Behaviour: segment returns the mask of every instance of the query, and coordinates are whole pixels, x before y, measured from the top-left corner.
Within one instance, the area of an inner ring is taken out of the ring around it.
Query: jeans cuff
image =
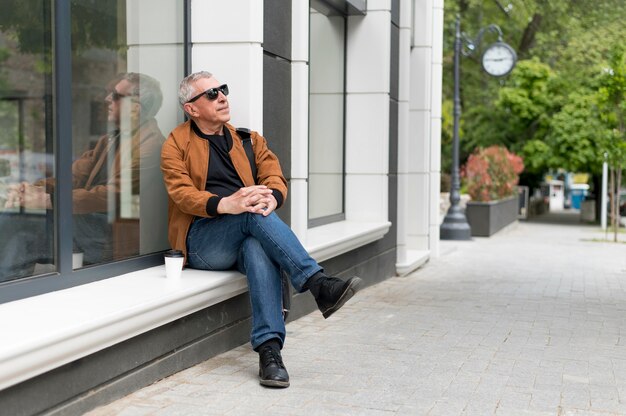
[[[269,333],[259,338],[252,346],[254,351],[258,353],[258,349],[263,343],[273,339],[277,340],[280,346],[280,349],[282,349],[284,344],[284,336],[281,337],[279,334],[275,333]]]

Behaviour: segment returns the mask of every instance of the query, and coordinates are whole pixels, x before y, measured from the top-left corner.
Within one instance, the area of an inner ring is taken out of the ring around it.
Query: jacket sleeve
[[[207,211],[207,205],[210,198],[217,196],[204,190],[204,186],[198,178],[195,184],[190,171],[190,165],[187,164],[189,148],[189,141],[178,140],[173,131],[166,140],[161,151],[161,168],[166,189],[171,201],[179,210],[187,214],[203,217],[207,217],[211,216]],[[199,178],[206,178],[206,173],[203,175],[199,175]],[[207,170],[207,164],[204,164],[204,169]]]
[[[262,136],[255,133],[252,137],[254,145],[255,157],[258,171],[257,173],[258,183],[264,185],[273,190],[279,206],[283,204],[287,197],[287,182],[282,172],[279,161],[276,155],[268,148],[266,139]],[[278,191],[279,195],[275,195]]]
[[[86,189],[85,185],[98,160],[106,150],[106,138],[101,138],[94,149],[86,152],[72,165],[73,187],[72,194],[73,210],[74,214],[83,214],[95,212],[107,212],[109,208],[108,204],[109,198],[114,198],[115,202],[119,200],[120,185],[120,173],[118,165],[110,174],[105,183],[96,185]],[[114,158],[119,158],[114,153]]]
[[[94,148],[83,153],[72,165],[72,202],[74,214],[82,214],[96,212],[105,212],[109,209],[108,200],[112,195],[117,195],[119,191],[119,174],[115,173],[109,178],[106,184],[94,186],[88,190],[84,188],[87,181],[98,159],[106,146],[106,137],[100,139]],[[37,185],[45,185],[47,193],[54,194],[56,190],[56,182],[55,178],[49,178],[36,182]]]
[[[140,190],[140,183],[142,176],[146,181],[158,168],[158,159],[160,147],[163,142],[163,137],[155,122],[146,125],[136,131],[130,142],[131,147],[124,150],[128,154],[121,155],[121,149],[117,149],[113,154],[114,159],[112,172],[108,176],[105,183],[88,187],[84,187],[102,152],[107,150],[106,141],[101,140],[93,151],[87,152],[73,164],[73,176],[74,188],[72,194],[74,214],[79,214],[95,212],[106,212],[110,209],[109,205],[112,197],[118,204],[120,195],[122,189],[128,190],[133,194],[138,195]],[[122,158],[126,160],[122,167]]]

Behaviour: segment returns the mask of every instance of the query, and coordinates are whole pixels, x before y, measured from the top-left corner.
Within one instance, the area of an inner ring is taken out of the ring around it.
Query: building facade
[[[24,1],[0,0],[5,12],[0,19],[0,140],[0,327],[5,340],[0,347],[0,405],[10,414],[73,414],[93,408],[249,340],[250,316],[245,277],[235,272],[208,272],[186,269],[178,283],[165,280],[162,253],[169,248],[166,236],[167,203],[158,166],[159,143],[184,117],[176,99],[178,83],[186,74],[206,69],[229,86],[232,124],[261,132],[279,158],[289,185],[289,198],[277,213],[288,223],[315,259],[330,273],[341,276],[358,274],[369,284],[412,272],[438,253],[443,0],[230,0],[88,0]],[[290,320],[316,309],[312,296],[293,295]]]

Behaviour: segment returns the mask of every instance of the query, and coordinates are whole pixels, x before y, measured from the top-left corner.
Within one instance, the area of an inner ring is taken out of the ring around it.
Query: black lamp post
[[[490,45],[482,55],[482,66],[487,73],[493,76],[504,76],[512,70],[516,61],[515,51],[507,44],[502,41],[502,33],[499,27],[493,24],[481,29],[475,41],[462,36],[460,29],[460,16],[457,15],[455,30],[454,61],[454,106],[451,183],[450,198],[451,203],[440,229],[440,238],[444,240],[471,240],[471,228],[467,221],[464,211],[460,206],[459,145],[459,122],[461,114],[460,91],[460,63],[461,55],[470,56],[475,52],[485,32],[490,31],[498,33],[498,41]],[[467,52],[463,52],[463,39],[467,42]]]

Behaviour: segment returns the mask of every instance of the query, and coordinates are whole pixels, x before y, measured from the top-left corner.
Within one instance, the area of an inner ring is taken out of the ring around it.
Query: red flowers
[[[494,145],[484,149],[479,148],[475,150],[473,154],[469,156],[468,160],[462,171],[462,176],[466,178],[468,192],[473,201],[488,201],[506,198],[515,194],[515,187],[519,180],[519,174],[523,171],[524,167],[522,158],[510,152],[505,147]]]

